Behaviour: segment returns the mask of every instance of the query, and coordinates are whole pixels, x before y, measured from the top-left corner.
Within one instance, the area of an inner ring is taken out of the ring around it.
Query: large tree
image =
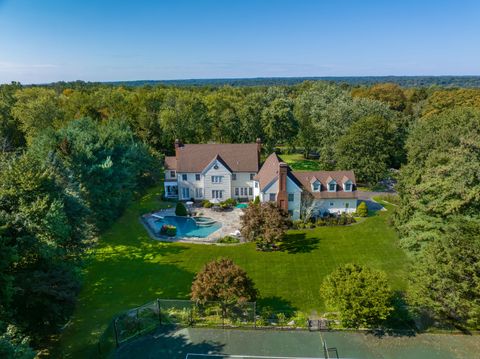
[[[268,249],[282,240],[288,227],[288,215],[273,202],[266,202],[264,203],[251,203],[244,211],[244,213],[241,218],[241,233],[247,241],[256,242],[259,249]]]
[[[453,219],[446,230],[442,230],[439,239],[428,243],[417,259],[414,268],[409,291],[410,303],[421,311],[426,311],[437,319],[465,329],[480,329],[480,225],[479,221],[466,220],[462,217]]]
[[[226,258],[222,258],[207,263],[200,272],[198,272],[192,284],[191,293],[192,300],[200,303],[204,303],[208,301],[217,301],[221,302],[223,306],[250,301],[255,301],[257,294],[253,281],[248,277],[245,271],[235,264],[232,260]]]
[[[386,176],[388,170],[392,164],[392,158],[395,151],[394,139],[396,128],[390,121],[378,116],[372,116],[361,119],[354,123],[338,141],[336,148],[337,167],[341,169],[350,169],[355,171],[356,178],[360,182],[365,182],[371,184],[375,184]]]
[[[326,302],[328,308],[339,312],[344,327],[375,327],[381,324],[385,321],[393,309],[392,304],[392,292],[388,285],[386,276],[383,272],[354,264],[347,264],[337,269],[325,278],[320,293]]]

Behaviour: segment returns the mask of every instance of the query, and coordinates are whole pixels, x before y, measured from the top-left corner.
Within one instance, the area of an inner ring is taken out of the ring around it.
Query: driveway
[[[372,198],[379,195],[390,194],[394,195],[397,193],[396,192],[392,190],[392,191],[375,192],[365,191],[357,191],[357,195],[359,200],[366,202],[368,209],[374,211],[378,210],[382,210],[384,207],[380,204],[379,203],[374,201]]]

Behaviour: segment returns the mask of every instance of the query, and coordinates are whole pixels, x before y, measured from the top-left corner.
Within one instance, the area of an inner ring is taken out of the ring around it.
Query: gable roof
[[[316,199],[327,198],[356,198],[357,194],[355,184],[356,183],[355,176],[353,171],[309,171],[307,172],[293,172],[293,174],[306,190],[312,194]],[[342,186],[337,186],[337,190],[334,192],[328,192],[326,185],[333,180],[337,183],[342,183],[349,180],[354,184],[352,192],[345,192]],[[321,182],[321,187],[319,192],[312,191],[311,186],[311,182],[314,177]]]
[[[177,166],[176,156],[165,156],[164,160],[165,162],[165,169],[170,170],[176,170]]]
[[[202,172],[204,168],[210,164],[216,156],[220,156],[221,159],[232,172],[258,172],[259,168],[257,146],[256,142],[249,144],[186,144],[177,148],[176,165],[177,172]]]
[[[214,163],[218,162],[221,164],[231,173],[233,172],[225,161],[223,160],[221,156],[217,154],[207,166],[203,169],[202,173],[204,173],[208,171],[214,164]]]
[[[270,184],[278,178],[278,173],[280,164],[285,162],[274,152],[268,156],[257,175],[254,178],[254,180],[258,181],[261,192]],[[289,166],[287,166],[287,175],[297,186],[301,188],[301,185],[296,178],[292,174],[291,170]]]

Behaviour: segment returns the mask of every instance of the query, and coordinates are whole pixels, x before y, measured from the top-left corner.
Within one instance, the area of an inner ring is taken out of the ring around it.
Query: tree
[[[426,243],[440,239],[441,233],[448,224],[450,216],[464,216],[468,218],[480,218],[480,177],[476,174],[480,173],[480,147],[477,140],[480,136],[480,111],[469,109],[455,109],[421,119],[411,132],[407,142],[408,162],[401,170],[397,187],[399,192],[400,204],[395,213],[395,224],[401,235],[401,244],[413,254],[418,253]]]
[[[262,125],[264,130],[265,136],[264,144],[266,148],[267,152],[273,150],[274,146],[278,144],[292,144],[293,140],[298,132],[298,125],[293,112],[293,102],[286,98],[281,97],[273,100],[270,104],[262,113]]]
[[[228,305],[233,305],[239,303],[256,300],[257,291],[252,280],[247,276],[246,272],[235,264],[232,260],[226,258],[222,258],[207,263],[200,272],[196,275],[191,287],[191,299],[202,304],[208,301],[217,301],[221,302],[224,308]]]
[[[175,213],[177,216],[187,216],[188,214],[187,210],[185,206],[182,202],[177,202],[176,206]]]
[[[336,157],[338,161],[337,166],[338,168],[354,170],[358,181],[374,184],[385,177],[392,163],[392,155],[395,151],[394,143],[395,127],[384,118],[377,116],[366,117],[354,123],[339,140],[336,147]]]
[[[416,260],[408,292],[409,302],[420,311],[428,311],[435,319],[452,324],[456,327],[464,329],[480,329],[480,221],[466,220],[461,217],[452,219],[448,229],[441,232],[440,239],[428,243]]]
[[[29,338],[24,336],[17,327],[11,324],[6,326],[5,323],[0,322],[0,357],[4,359],[32,359],[36,357],[36,353],[29,345]]]
[[[365,201],[363,201],[357,206],[356,213],[359,217],[367,217],[368,215],[368,209],[367,205]]]
[[[251,203],[244,211],[244,213],[241,218],[242,227],[241,232],[244,237],[247,241],[255,241],[259,249],[266,249],[270,248],[275,244],[281,241],[288,227],[288,215],[273,202],[266,202],[259,204]]]
[[[352,90],[352,97],[362,97],[387,103],[389,107],[393,110],[399,111],[403,111],[407,106],[407,99],[405,94],[403,90],[399,85],[392,83],[380,83],[367,88],[359,88]]]
[[[324,279],[321,289],[321,295],[330,309],[339,311],[343,326],[356,328],[361,327],[374,327],[380,325],[389,315],[393,309],[391,303],[392,297],[392,293],[389,287],[385,273],[355,264],[348,264],[338,268]]]

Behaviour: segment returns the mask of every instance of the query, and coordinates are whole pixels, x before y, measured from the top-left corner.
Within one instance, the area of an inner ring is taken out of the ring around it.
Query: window
[[[175,177],[176,176],[176,172],[174,171],[170,171],[170,177]]]
[[[187,174],[182,174],[182,179],[183,181],[187,181]]]
[[[202,198],[203,196],[203,189],[201,188],[196,188],[195,190],[196,198]]]
[[[222,199],[223,197],[223,191],[219,190],[212,190],[212,198]]]
[[[254,184],[256,189],[257,187],[258,189],[258,182],[256,182]]]
[[[318,192],[320,191],[320,184],[317,180],[316,182],[314,182],[312,186],[313,190],[313,191]]]
[[[336,184],[334,183],[330,183],[329,186],[329,191],[333,192],[336,191]]]
[[[234,182],[237,178],[236,174],[234,173],[232,173],[232,179]]]
[[[182,190],[182,198],[185,199],[189,199],[190,197],[190,193],[189,188],[187,188],[183,187]]]
[[[352,189],[352,184],[350,183],[345,183],[344,186],[344,190],[347,191],[351,191]]]
[[[293,210],[288,210],[288,213],[291,218],[293,215]]]
[[[211,179],[212,183],[222,183],[222,180],[223,176],[211,176]]]
[[[253,196],[253,190],[250,186],[249,191],[249,196]]]
[[[294,193],[288,193],[288,200],[289,202],[293,202],[294,200]]]
[[[345,204],[345,208],[348,209],[349,208],[349,204],[347,201]]]
[[[332,202],[330,202],[330,207],[333,207],[334,205],[334,203]]]
[[[195,174],[195,177],[196,181],[200,181],[200,174]]]
[[[237,196],[238,198],[239,194],[239,189],[237,186],[235,189],[235,196]]]
[[[250,180],[253,180],[255,176],[254,172],[253,174],[252,172],[250,175]]]
[[[269,196],[269,201],[275,201],[276,199],[276,194],[274,193],[270,193]]]

